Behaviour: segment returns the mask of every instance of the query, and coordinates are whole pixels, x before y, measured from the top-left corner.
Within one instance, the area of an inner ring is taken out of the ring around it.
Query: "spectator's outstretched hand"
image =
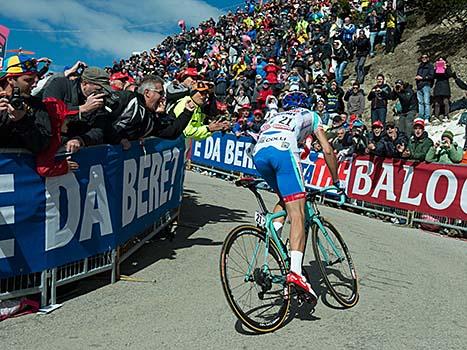
[[[208,127],[211,132],[220,131],[227,131],[229,128],[229,123],[226,121],[220,122],[222,121],[212,121],[208,126]]]

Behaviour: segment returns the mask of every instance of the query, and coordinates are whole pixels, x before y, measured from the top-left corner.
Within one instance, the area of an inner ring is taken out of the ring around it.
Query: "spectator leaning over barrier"
[[[394,88],[391,93],[390,99],[394,100],[398,99],[400,103],[401,109],[400,116],[398,122],[398,129],[408,135],[411,133],[412,129],[413,122],[416,116],[418,111],[418,107],[417,98],[412,86],[411,84],[405,83],[400,79],[395,82]]]
[[[350,114],[356,114],[359,118],[363,115],[365,108],[365,98],[364,91],[360,87],[359,81],[354,81],[351,88],[344,94],[344,99],[347,103],[347,112]]]
[[[33,58],[21,54],[12,56],[5,60],[0,76],[0,147],[13,148],[25,148],[34,153],[38,153],[46,149],[49,145],[51,133],[49,116],[46,107],[39,97],[31,96],[31,91],[36,86],[37,70],[37,63]]]
[[[463,157],[463,152],[462,148],[457,145],[454,141],[454,137],[452,132],[448,130],[445,130],[441,137],[441,140],[436,142],[428,151],[425,160],[428,162],[433,162],[445,164],[456,164],[461,162]]]
[[[428,134],[425,130],[425,123],[424,119],[420,118],[416,118],[413,123],[413,131],[411,136],[409,140],[409,150],[410,154],[409,159],[417,161],[425,161],[426,155],[428,151],[433,145],[433,141],[429,138]]]
[[[202,107],[208,102],[209,94],[209,87],[204,81],[198,81],[192,88],[189,96],[184,97],[178,102],[174,108],[174,115],[178,118],[185,109],[190,100],[194,103],[195,107],[190,121],[183,133],[186,138],[198,140],[203,140],[211,136],[213,132],[222,130],[226,132],[229,128],[229,123],[226,121],[213,121],[206,125],[205,126],[204,121],[208,116],[202,111]]]
[[[391,94],[391,89],[388,84],[385,83],[385,78],[383,74],[378,74],[376,78],[376,85],[373,87],[368,96],[368,99],[371,103],[371,118],[372,124],[379,119],[384,125],[386,122],[387,111],[388,99]]]
[[[429,57],[427,54],[423,54],[420,59],[421,62],[418,67],[416,78],[415,76],[417,91],[417,97],[419,106],[418,111],[421,118],[425,119],[427,126],[430,120],[431,114],[431,89],[433,84],[434,76],[434,67],[429,61]]]
[[[67,152],[77,152],[81,147],[102,144],[104,141],[104,131],[101,121],[96,119],[96,111],[103,108],[105,100],[112,92],[109,83],[109,76],[103,69],[96,67],[89,67],[84,69],[79,79],[71,80],[65,77],[59,77],[53,80],[41,93],[43,99],[51,97],[62,100],[70,111],[78,111],[78,115],[67,122],[66,132],[64,132],[62,140],[65,146]]]
[[[176,116],[172,110],[169,114],[169,118],[164,118],[163,112],[160,107],[164,102],[165,91],[163,79],[157,76],[149,75],[142,80],[137,93],[129,92],[123,92],[121,99],[122,105],[124,109],[118,119],[114,122],[113,127],[115,142],[119,142],[123,145],[124,149],[128,149],[130,145],[128,141],[137,140],[149,136],[154,136],[169,139],[175,139],[181,135],[191,119],[196,106],[190,99],[186,100],[179,114]]]

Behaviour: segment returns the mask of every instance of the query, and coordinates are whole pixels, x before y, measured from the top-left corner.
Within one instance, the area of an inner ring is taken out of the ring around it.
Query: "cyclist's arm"
[[[329,143],[323,129],[319,127],[315,132],[315,134],[322,147],[323,152],[326,163],[330,171],[334,183],[339,180],[337,172],[338,167],[336,158],[332,147]]]

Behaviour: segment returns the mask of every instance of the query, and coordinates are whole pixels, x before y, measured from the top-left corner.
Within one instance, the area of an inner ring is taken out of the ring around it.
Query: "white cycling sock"
[[[302,275],[302,266],[303,252],[297,251],[291,251],[290,256],[291,254],[291,271],[297,273],[298,275]]]
[[[275,230],[279,238],[281,237],[281,236],[283,225],[281,222],[275,221],[274,220],[273,225]]]

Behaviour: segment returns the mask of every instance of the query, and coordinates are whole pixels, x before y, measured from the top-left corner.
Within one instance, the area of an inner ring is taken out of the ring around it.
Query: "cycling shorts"
[[[267,183],[272,188],[278,193],[285,202],[289,202],[306,197],[300,163],[298,157],[293,154],[290,150],[280,150],[274,147],[270,146],[259,150],[254,156],[253,161],[256,169]]]

